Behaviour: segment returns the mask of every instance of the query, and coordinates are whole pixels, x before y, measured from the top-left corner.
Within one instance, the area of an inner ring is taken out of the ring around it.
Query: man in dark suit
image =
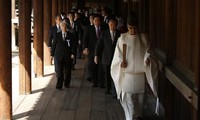
[[[53,42],[56,38],[56,34],[61,31],[60,24],[62,21],[62,20],[60,15],[56,15],[55,18],[55,22],[56,24],[50,28],[49,38],[49,42],[48,46],[51,52],[52,48],[52,44]],[[57,70],[56,59],[54,58],[55,72],[57,72]]]
[[[103,18],[103,24],[102,24],[107,30],[109,28],[108,24],[110,17],[110,15],[109,8],[106,8],[106,7],[102,9],[101,14]]]
[[[60,15],[56,15],[55,18],[55,22],[56,24],[50,28],[49,41],[48,47],[51,48],[52,48],[52,44],[56,37],[56,34],[61,31],[60,27],[60,23],[62,22],[61,16]]]
[[[104,67],[105,74],[106,86],[106,94],[109,94],[112,86],[113,89],[112,91],[114,96],[115,95],[117,95],[113,92],[115,91],[114,86],[112,83],[112,80],[110,72],[110,68],[116,45],[117,41],[120,36],[120,32],[116,29],[117,27],[117,19],[115,18],[110,18],[109,21],[108,26],[109,24],[109,29],[102,32],[101,36],[99,40],[96,45],[95,52],[95,56],[94,60],[96,64],[100,61],[98,59],[101,54],[102,54],[102,63]]]
[[[66,23],[70,21],[69,20],[67,17],[65,12],[63,12],[60,14],[62,21],[65,21]]]
[[[67,31],[67,26],[65,22],[62,22],[61,25],[61,32],[57,33],[56,38],[53,42],[52,47],[51,56],[52,56],[56,59],[57,71],[57,80],[56,89],[62,89],[63,83],[64,81],[64,85],[67,89],[69,87],[71,79],[71,75],[72,59],[74,59],[74,53],[75,49],[74,44],[74,37],[72,33],[68,32]]]
[[[68,28],[67,31],[71,32],[75,37],[75,41],[74,41],[76,49],[75,54],[74,52],[75,58],[72,64],[72,69],[75,70],[74,65],[75,67],[77,55],[77,49],[78,45],[81,41],[82,37],[82,32],[79,22],[74,20],[74,14],[75,13],[72,12],[68,13],[68,17],[69,21],[67,23]]]
[[[78,38],[77,52],[77,58],[80,59],[81,59],[83,49],[82,51],[82,44],[83,36],[83,32],[85,25],[89,24],[87,22],[86,20],[85,22],[85,18],[81,13],[75,12],[74,16],[74,20],[76,24],[77,23],[79,27],[79,35],[78,36],[79,40]]]
[[[98,15],[94,15],[93,24],[93,25],[88,26],[88,27],[84,36],[83,49],[84,49],[83,53],[86,55],[88,55],[88,73],[89,77],[86,79],[91,80],[92,80],[93,84],[93,87],[97,87],[98,85],[98,65],[94,63],[94,54],[96,43],[100,37],[101,32],[103,31],[103,27],[101,25],[100,20],[100,16]]]

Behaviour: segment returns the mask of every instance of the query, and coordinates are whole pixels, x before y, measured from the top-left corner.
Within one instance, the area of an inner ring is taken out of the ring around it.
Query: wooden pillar
[[[116,15],[120,15],[120,10],[122,7],[121,3],[120,5],[120,0],[113,0],[114,4],[114,14]]]
[[[30,94],[31,92],[31,0],[20,0],[19,7],[19,58],[20,62],[19,64],[19,68],[20,74],[19,72],[20,88],[20,94]]]
[[[124,0],[122,3],[122,11],[120,11],[120,15],[121,15],[125,22],[127,22],[127,17],[128,19],[127,15],[128,17],[128,11],[129,13],[128,8],[128,0]]]
[[[71,0],[66,0],[66,15],[67,15],[70,9],[70,6],[69,6],[71,2],[69,1]]]
[[[76,7],[79,9],[84,7],[85,6],[85,2],[87,1],[83,0],[76,0]],[[114,0],[109,1],[112,2],[115,4],[114,2],[117,0],[112,1]]]
[[[34,49],[33,53],[34,51],[34,67],[35,77],[42,77],[44,75],[43,70],[44,72],[43,68],[44,70],[43,61],[43,0],[35,0],[33,1],[34,13],[34,38],[33,43]]]
[[[44,5],[43,3],[44,7],[44,16],[43,20],[44,28],[43,26],[44,32],[44,37],[43,35],[44,41],[44,65],[51,65],[51,60],[52,62],[50,55],[50,49],[48,47],[49,37],[49,33],[51,26],[52,21],[51,23],[52,16],[51,18],[52,15],[51,10],[51,0],[44,0]]]
[[[72,3],[71,5],[72,1],[71,0],[67,0],[67,13],[69,13],[71,9],[71,7]]]
[[[139,16],[139,0],[129,0],[128,3],[129,9],[129,13],[131,11],[135,12],[136,15]],[[139,19],[139,18],[138,17],[138,19]]]
[[[55,23],[55,17],[58,13],[58,0],[52,0],[52,25],[56,24]]]
[[[15,37],[16,37],[15,33],[15,29],[14,20],[16,18],[15,11],[15,7],[16,3],[15,5],[15,0],[12,0],[12,51],[13,51],[17,50],[16,41]]]
[[[199,76],[200,68],[200,43],[199,41],[200,37],[200,33],[199,35],[200,31],[200,13],[199,15],[200,8],[200,4],[199,0],[196,0],[196,31],[195,29],[196,33],[196,42],[198,43],[194,44],[197,46],[195,47],[196,49],[195,51],[197,55],[195,58],[196,58],[195,65],[196,63],[195,70],[195,90],[198,91],[198,106],[197,115],[197,119],[195,120],[199,120],[200,118],[200,88],[199,90],[200,84],[200,74]]]
[[[130,9],[134,6],[131,6],[131,2],[133,1],[127,0],[126,4],[127,3],[128,4],[127,7],[127,12],[128,14],[127,19],[128,19],[130,11],[132,10]]]
[[[196,63],[195,70],[195,74],[196,72],[195,77],[195,91],[199,91],[199,94],[200,92],[200,87],[199,89],[200,85],[200,75],[198,74],[200,71],[200,43],[199,41],[200,37],[200,33],[199,35],[200,31],[200,13],[199,15],[200,8],[200,4],[199,0],[196,0],[196,31],[195,29],[196,33],[195,34],[196,44],[194,45],[196,45],[195,49],[196,47],[195,53],[198,55],[194,58],[196,58],[195,65]],[[199,110],[200,108],[200,102],[199,104]],[[200,94],[199,95],[198,97],[200,97]]]
[[[66,12],[66,4],[67,4],[66,0],[63,0],[63,12],[67,13]]]
[[[146,32],[145,29],[145,0],[139,0],[139,17],[138,15],[139,21],[139,28],[140,32],[144,32],[142,33]]]
[[[172,63],[172,61],[173,61],[175,57],[176,45],[176,18],[175,14],[176,10],[175,12],[176,6],[174,5],[176,5],[174,0],[166,0],[165,3],[165,21],[164,19],[165,24],[164,29],[165,27],[165,36],[166,42],[165,42],[167,46],[169,53],[168,56],[169,54],[168,61],[167,59],[168,64]]]
[[[63,0],[58,0],[58,13],[59,15],[62,11],[63,13]]]
[[[11,52],[11,0],[8,1],[4,0],[0,0],[0,49],[1,47],[0,54],[0,94],[0,120],[11,120],[12,118],[12,84],[11,63],[11,57],[12,59]]]
[[[149,34],[148,32],[149,36],[149,41],[152,48],[155,48],[156,46],[156,31],[155,33],[156,29],[156,1],[148,1],[150,2],[149,5],[149,28],[148,26],[149,30]]]

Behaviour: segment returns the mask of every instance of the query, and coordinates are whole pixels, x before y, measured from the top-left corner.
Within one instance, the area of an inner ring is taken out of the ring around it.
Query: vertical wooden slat
[[[166,45],[165,45],[169,54],[167,55],[169,55],[168,58],[168,64],[172,63],[172,62],[174,58],[175,48],[176,42],[175,38],[176,34],[175,35],[176,31],[176,30],[174,26],[176,25],[175,16],[176,18],[175,13],[175,5],[174,0],[165,0],[165,35]]]
[[[123,19],[124,19],[125,23],[127,21],[128,11],[128,2],[123,2],[123,10],[121,14]]]
[[[139,0],[139,28],[140,32],[146,33],[145,32],[145,0]]]
[[[196,49],[194,44],[195,42],[195,25],[196,27],[195,20],[195,3],[194,1],[182,0],[177,0],[177,40],[176,58],[178,62],[179,63],[184,67],[188,69],[188,71],[192,72],[193,74],[195,71],[195,59],[190,59],[195,57],[195,50]]]
[[[66,6],[67,10],[67,14],[70,10],[70,0],[67,0],[67,8]]]
[[[44,26],[43,28],[44,32],[43,39],[44,37],[44,65],[51,65],[52,59],[51,61],[50,53],[50,49],[48,48],[49,38],[49,33],[52,21],[51,23],[51,21],[52,17],[50,16],[52,15],[51,10],[51,5],[52,1],[50,0],[44,0],[44,5],[43,3],[44,7],[44,16],[43,20]]]
[[[19,73],[20,87],[20,94],[30,94],[31,92],[31,0],[20,0],[19,9],[19,58],[20,62],[19,67],[20,75]]]
[[[0,0],[0,49],[1,47],[0,54],[0,94],[0,120],[11,120],[12,118],[12,80],[11,75],[12,77],[11,70],[11,57],[12,59],[11,52],[11,0],[7,1],[3,0]]]
[[[196,34],[195,33],[196,37],[196,42],[195,46],[196,44],[196,48],[195,52],[197,56],[194,58],[196,58],[195,61],[195,89],[198,93],[198,107],[197,118],[196,120],[200,119],[200,88],[199,90],[200,82],[200,74],[199,76],[200,70],[200,41],[199,43],[200,37],[200,12],[199,14],[200,8],[200,4],[199,0],[196,0],[196,30],[195,28]]]
[[[52,0],[52,25],[56,24],[55,23],[55,17],[58,13],[58,0]],[[68,1],[69,0],[67,0],[67,1]]]
[[[166,40],[165,35],[166,37],[165,32],[165,1],[163,0],[162,1],[158,0],[156,3],[156,9],[157,7],[156,16],[156,22],[157,20],[156,27],[156,33],[157,31],[156,38],[157,42],[156,43],[158,48],[160,48],[164,51],[167,52],[166,44]]]
[[[199,14],[200,8],[200,4],[199,0],[196,0],[196,23],[195,27],[196,25],[195,29],[196,27],[195,32],[196,32],[195,35],[196,35],[195,37],[196,41],[194,42],[196,42],[195,46],[196,50],[195,51],[196,54],[195,59],[196,57],[195,62],[195,88],[196,86],[195,90],[198,91],[199,91],[200,77],[199,78],[200,74],[199,76],[200,70],[199,72],[200,68],[200,41],[199,43],[200,37],[200,12]]]
[[[86,0],[76,0],[76,4],[78,9],[83,8],[85,5]],[[112,2],[112,0],[109,1]],[[114,4],[114,3],[113,2],[113,4]]]
[[[66,12],[65,10],[67,16],[69,9],[68,11],[69,7],[68,9],[69,0],[66,0]]]
[[[12,50],[16,50],[17,46],[16,45],[16,37],[15,33],[16,33],[14,22],[13,20],[12,22]],[[16,6],[15,0],[12,0],[12,19],[15,19],[16,17],[15,10],[16,12],[15,8],[15,4]]]
[[[156,46],[156,0],[152,0],[154,1],[149,1],[149,41],[152,48],[155,48]]]
[[[63,12],[67,13],[66,12],[66,8],[67,0],[63,0]]]
[[[63,13],[63,0],[58,0],[58,13],[59,15],[62,11]]]
[[[33,43],[34,49],[33,53],[34,51],[34,68],[35,76],[38,77],[42,77],[44,74],[43,55],[43,0],[35,0],[33,1],[34,13],[34,38]]]

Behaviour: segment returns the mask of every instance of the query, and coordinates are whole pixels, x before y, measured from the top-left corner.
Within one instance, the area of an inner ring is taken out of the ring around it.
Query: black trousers
[[[105,74],[104,66],[101,62],[100,60],[98,63],[98,83],[100,87],[104,87],[105,83],[105,76],[104,78]]]
[[[59,57],[61,58],[57,58],[56,62],[57,70],[57,81],[56,88],[60,88],[58,89],[62,88],[63,84],[63,81],[66,88],[67,87],[70,85],[71,78],[71,74],[72,60],[73,59],[69,58],[67,59],[63,57]]]
[[[83,52],[82,47],[82,45],[78,45],[77,52],[77,58],[80,59],[82,55],[82,50]]]
[[[94,57],[88,57],[88,65],[87,63],[88,67],[88,74],[87,72],[88,76],[88,79],[91,79],[94,85],[98,85],[98,64],[95,64],[94,61]]]
[[[74,67],[77,61],[77,46],[75,49],[76,51],[74,53],[74,58],[72,63],[73,67]]]
[[[116,90],[114,85],[113,80],[111,76],[110,69],[111,65],[103,65],[105,73],[106,88],[106,90],[109,94],[110,91],[114,97],[116,94]]]

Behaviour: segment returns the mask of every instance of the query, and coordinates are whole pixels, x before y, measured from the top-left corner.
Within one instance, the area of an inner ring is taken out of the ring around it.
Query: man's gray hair
[[[67,27],[67,22],[66,21],[62,21],[60,24],[60,26],[66,25]]]

